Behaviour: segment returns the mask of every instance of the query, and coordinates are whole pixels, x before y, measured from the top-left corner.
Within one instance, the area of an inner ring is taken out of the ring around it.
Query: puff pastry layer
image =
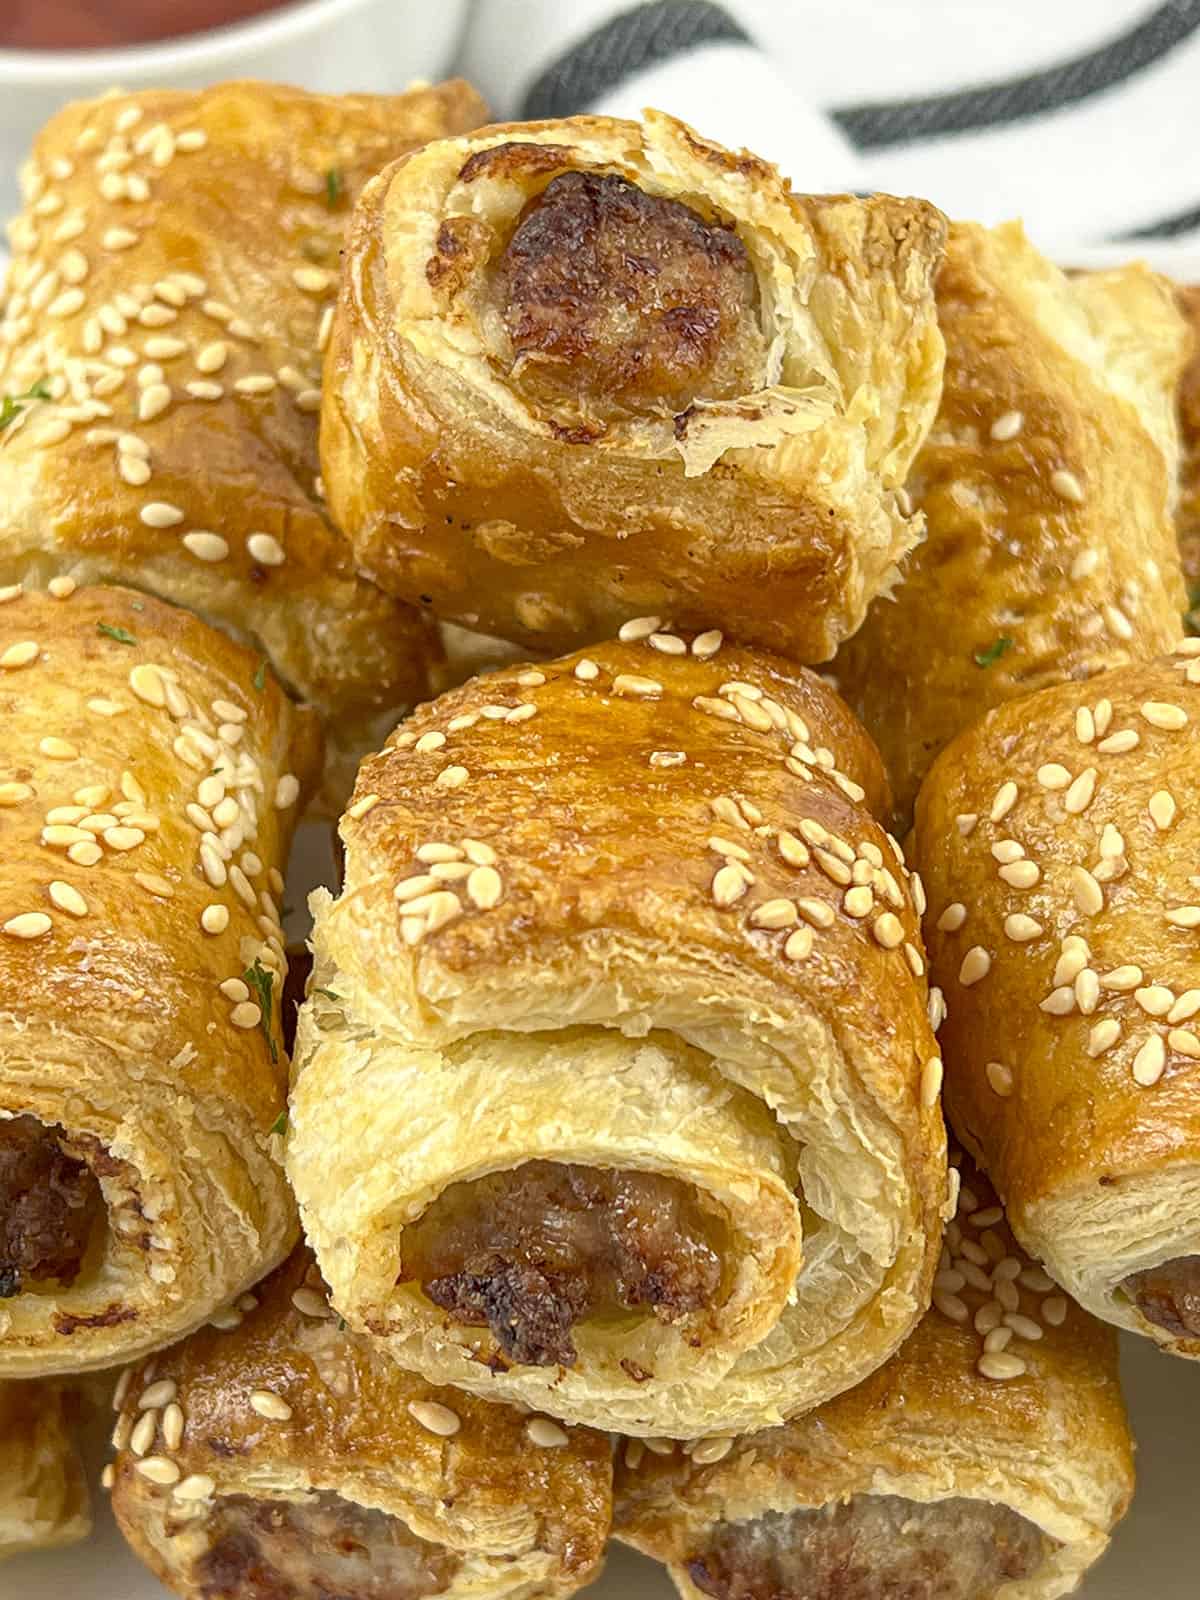
[[[123,581],[185,606],[266,654],[292,693],[321,707],[337,743],[360,750],[374,740],[373,721],[423,692],[426,636],[417,616],[356,575],[348,546],[331,524],[320,495],[316,440],[321,368],[345,227],[358,188],[383,162],[431,138],[480,122],[483,106],[466,84],[452,83],[396,97],[327,97],[260,83],[240,83],[197,92],[154,91],[73,104],[46,125],[22,174],[25,205],[10,234],[13,255],[0,338],[0,387],[21,400],[0,436],[0,581],[40,584],[62,571],[82,582]]]
[[[68,579],[53,594],[0,591],[0,1018],[0,1373],[27,1377],[102,1367],[168,1342],[200,1322],[276,1263],[295,1240],[296,1220],[274,1128],[284,1108],[286,1081],[279,1012],[285,963],[279,923],[282,871],[298,808],[319,771],[319,734],[314,714],[295,709],[255,655],[182,610],[122,588],[71,591]]]
[[[938,316],[946,342],[946,375],[939,414],[907,486],[926,520],[927,538],[905,564],[901,584],[874,604],[861,631],[841,649],[833,672],[839,687],[881,747],[906,827],[921,778],[948,739],[992,706],[1049,684],[1079,679],[1170,647],[1177,635],[1184,600],[1171,518],[1178,456],[1174,392],[1190,343],[1166,282],[1140,265],[1069,278],[1031,246],[1017,223],[991,229],[956,222],[937,281]]]
[[[0,1382],[0,1558],[75,1543],[91,1531],[91,1517],[84,1471],[71,1434],[68,1394],[52,1382]]]
[[[932,1307],[899,1352],[860,1386],[784,1427],[652,1454],[631,1440],[619,1458],[616,1536],[666,1564],[684,1600],[767,1600],[784,1593],[810,1600],[897,1595],[928,1600],[1044,1600],[1070,1593],[1103,1551],[1134,1490],[1132,1447],[1120,1392],[1115,1334],[1062,1296],[1048,1276],[1019,1251],[985,1180],[967,1166],[956,1216],[948,1229]]]
[[[804,660],[827,660],[921,534],[897,495],[936,410],[943,357],[930,282],[946,235],[942,215],[921,201],[797,196],[764,161],[712,145],[664,114],[649,111],[643,124],[596,117],[501,126],[438,142],[386,169],[366,188],[355,217],[327,361],[320,450],[331,506],[365,570],[388,590],[465,626],[544,649],[567,649],[651,610],[699,628],[713,626]]]
[[[234,1313],[123,1379],[112,1496],[118,1521],[131,1546],[163,1582],[189,1600],[260,1590],[291,1594],[385,1594],[392,1600],[434,1596],[558,1596],[570,1594],[597,1574],[611,1519],[611,1444],[605,1436],[485,1403],[403,1372],[364,1340],[339,1326],[309,1252],[300,1249],[259,1288],[245,1314]]]
[[[688,1434],[759,1425],[816,1404],[885,1360],[925,1307],[945,1187],[944,1140],[917,918],[921,892],[877,818],[886,808],[886,784],[874,747],[819,678],[780,660],[665,630],[646,617],[588,655],[493,672],[420,709],[364,767],[341,829],[347,859],[341,896],[315,896],[315,971],[298,1030],[287,1161],[309,1233],[340,1313],[430,1379],[628,1432]]]
[[[949,1119],[995,1180],[1021,1243],[1088,1309],[1181,1355],[1200,1356],[1200,975],[1196,941],[1200,919],[1193,842],[1197,829],[1195,774],[1200,724],[1200,641],[1185,641],[1174,655],[1044,691],[992,711],[944,752],[924,784],[917,806],[915,852],[929,892],[926,928],[932,977],[945,991],[948,1015],[941,1032]]]

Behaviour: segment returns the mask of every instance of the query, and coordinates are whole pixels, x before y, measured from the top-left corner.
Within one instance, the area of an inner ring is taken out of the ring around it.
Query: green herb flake
[[[325,185],[327,205],[331,208],[336,206],[342,194],[343,182],[339,168],[329,168],[325,175]]]
[[[130,646],[137,646],[137,639],[131,634],[122,628],[102,622],[97,622],[97,629],[100,634],[117,642]]]
[[[279,1114],[269,1130],[270,1134],[276,1134],[282,1136],[286,1134],[288,1127],[288,1113],[286,1109]]]
[[[24,409],[29,402],[35,400],[49,400],[51,396],[46,380],[40,380],[25,391],[15,396],[6,394],[0,404],[0,430],[7,428]]]
[[[260,1028],[269,1045],[272,1063],[278,1060],[278,1052],[271,1026],[272,1012],[272,997],[275,974],[263,967],[260,960],[256,958],[252,966],[246,969],[242,975],[243,980],[256,996],[260,1009]]]
[[[340,1003],[342,998],[339,994],[327,988],[317,987],[313,992],[323,996],[336,1003]]]
[[[260,693],[264,690],[266,682],[267,662],[265,655],[260,661],[252,679],[253,688]]]
[[[978,667],[985,669],[992,665],[1013,648],[1014,641],[1010,637],[1002,636],[984,650],[980,652],[975,652],[973,658]]]

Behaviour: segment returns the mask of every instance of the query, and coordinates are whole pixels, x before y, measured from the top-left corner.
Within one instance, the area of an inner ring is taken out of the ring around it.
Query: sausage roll
[[[91,1531],[91,1516],[84,1470],[75,1445],[68,1414],[72,1397],[53,1382],[0,1382],[0,1558],[77,1542]]]
[[[691,1434],[760,1425],[812,1405],[856,1381],[891,1353],[926,1306],[946,1179],[937,1051],[929,1023],[915,884],[877,818],[887,786],[875,750],[834,695],[811,672],[640,618],[624,639],[553,663],[499,670],[423,706],[364,767],[341,829],[347,859],[341,896],[315,895],[314,972],[297,1037],[287,1164],[337,1310],[430,1380],[629,1432]]]
[[[1192,332],[1193,338],[1192,354],[1179,385],[1178,400],[1181,452],[1179,498],[1176,510],[1176,526],[1184,575],[1188,588],[1188,602],[1193,632],[1200,628],[1200,286],[1187,286],[1177,289],[1177,303]]]
[[[942,215],[920,201],[797,196],[765,162],[715,146],[660,112],[639,123],[596,117],[503,126],[440,142],[386,169],[365,190],[353,224],[327,362],[320,451],[331,506],[364,568],[389,591],[469,627],[543,649],[569,649],[649,610],[810,660],[828,659],[920,534],[898,493],[937,406],[943,355],[931,284],[946,230]]]
[[[1067,1299],[1017,1248],[986,1184],[972,1172],[964,1177],[957,1217],[947,1230],[933,1307],[898,1354],[857,1388],[788,1425],[737,1439],[711,1439],[655,1453],[630,1440],[618,1471],[617,1536],[666,1564],[684,1600],[876,1600],[1046,1600],[1069,1593],[1103,1552],[1133,1490],[1132,1447],[1118,1381],[1116,1336]]]
[[[894,785],[899,813],[906,826],[921,778],[942,746],[990,707],[1047,684],[1074,680],[1167,649],[1177,636],[1184,600],[1171,515],[1178,451],[1174,412],[1176,383],[1188,348],[1187,334],[1165,282],[1140,265],[1070,279],[1029,245],[1018,223],[995,229],[955,223],[937,282],[938,309],[946,344],[946,378],[939,415],[908,485],[926,520],[927,535],[893,594],[875,603],[861,632],[842,649],[834,668],[837,684],[879,744]]]
[[[335,1319],[309,1253],[299,1250],[231,1315],[123,1378],[116,1432],[117,1459],[107,1471],[119,1525],[132,1547],[163,1582],[187,1600],[321,1600],[421,1600],[425,1597],[566,1596],[597,1574],[611,1519],[611,1444],[606,1436],[585,1430],[568,1432],[548,1418],[488,1404],[406,1373]]]
[[[465,84],[449,84],[393,98],[322,96],[246,82],[197,92],[145,92],[71,104],[46,126],[23,173],[25,209],[14,225],[6,314],[0,325],[0,386],[8,392],[0,418],[0,581],[38,583],[65,571],[81,582],[128,581],[190,609],[265,653],[290,690],[322,708],[343,744],[371,743],[366,725],[423,689],[423,628],[415,614],[355,575],[349,547],[331,525],[320,497],[316,440],[322,346],[326,341],[343,234],[357,188],[385,161],[424,140],[477,124],[483,108]]]
[[[286,1059],[280,1047],[279,993],[284,965],[277,897],[296,810],[319,767],[319,739],[313,714],[295,710],[257,657],[186,612],[118,587],[79,591],[61,577],[47,594],[0,591],[0,1152],[0,1375],[33,1376],[104,1367],[162,1344],[190,1329],[276,1264],[295,1239],[295,1213],[282,1169],[277,1123],[285,1105]]]
[[[1117,669],[1087,683],[1056,686],[993,711],[946,749],[922,787],[917,809],[916,851],[930,895],[926,928],[933,979],[945,992],[949,1012],[943,1030],[949,1119],[997,1183],[1020,1241],[1088,1309],[1181,1355],[1200,1357],[1200,885],[1194,851],[1200,828],[1195,774],[1200,753],[1200,643],[1198,639],[1151,663]]]

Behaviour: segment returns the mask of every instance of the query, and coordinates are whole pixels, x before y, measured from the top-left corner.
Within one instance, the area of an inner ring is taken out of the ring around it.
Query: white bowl
[[[108,50],[0,50],[0,209],[12,211],[17,205],[16,171],[40,126],[66,101],[98,95],[108,88],[197,87],[228,78],[257,77],[326,92],[398,92],[413,78],[437,78],[449,66],[462,26],[468,0],[300,0],[286,7],[234,25],[169,40]]]

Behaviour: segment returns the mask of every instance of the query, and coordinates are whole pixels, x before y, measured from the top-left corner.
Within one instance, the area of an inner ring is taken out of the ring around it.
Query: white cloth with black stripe
[[[1170,238],[1200,244],[1200,167],[1192,156],[1200,94],[1200,0],[835,0],[658,0],[635,6],[604,0],[479,0],[459,58],[461,70],[478,82],[500,117],[550,116],[588,110],[635,116],[647,104],[672,112],[723,143],[749,148],[775,161],[803,189],[881,190],[926,196],[954,216],[993,222],[1022,215],[1036,242],[1052,251],[1122,239]]]

